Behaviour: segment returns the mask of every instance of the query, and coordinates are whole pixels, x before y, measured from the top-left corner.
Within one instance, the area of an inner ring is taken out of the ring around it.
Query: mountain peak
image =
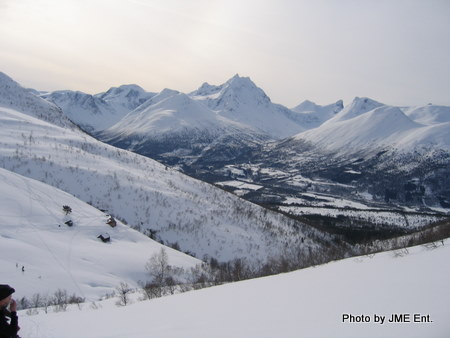
[[[67,119],[62,113],[61,109],[55,105],[34,94],[28,89],[23,88],[21,85],[4,73],[0,72],[0,106],[2,106],[14,109],[50,123],[60,126],[68,126],[73,127],[72,122]]]
[[[238,75],[240,74],[236,74],[226,82],[225,85],[232,86],[236,86],[241,87],[246,86],[252,88],[258,88],[254,82],[249,78],[251,77],[242,77]]]
[[[308,100],[306,100],[297,106],[291,109],[295,114],[296,118],[301,124],[301,125],[307,129],[310,129],[318,127],[326,121],[332,118],[338,114],[343,108],[343,101],[339,100],[335,103],[323,106],[317,104]]]
[[[331,119],[325,123],[332,122],[348,120],[363,114],[379,107],[384,106],[384,104],[369,98],[365,97],[355,97],[351,103],[345,107],[337,114]],[[338,101],[337,103],[343,104],[342,102]]]
[[[96,95],[103,99],[106,99],[111,96],[123,95],[127,95],[130,93],[135,93],[136,97],[139,93],[144,94],[147,92],[144,89],[139,86],[135,84],[127,84],[125,85],[121,85],[117,87],[112,87],[105,92]]]
[[[11,78],[6,74],[0,71],[0,85],[4,86],[3,85],[8,83],[16,85],[18,85],[18,83]]]

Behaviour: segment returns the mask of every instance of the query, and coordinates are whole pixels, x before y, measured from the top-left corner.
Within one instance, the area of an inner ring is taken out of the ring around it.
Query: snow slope
[[[293,139],[306,141],[316,147],[337,151],[343,153],[371,148],[376,149],[389,147],[401,151],[410,152],[419,146],[431,146],[437,149],[450,149],[450,122],[435,123],[428,125],[421,124],[410,119],[400,108],[379,104],[374,101],[356,98],[352,104],[317,128],[296,135]],[[434,116],[439,114],[428,114],[422,110],[421,120],[429,120]],[[430,111],[435,112],[440,109]]]
[[[325,122],[328,123],[333,123],[338,121],[342,121],[354,118],[359,116],[367,112],[385,105],[381,103],[366,97],[355,97],[353,101],[348,105],[344,107],[341,111],[332,118]]]
[[[0,106],[15,109],[31,116],[62,126],[71,128],[75,127],[71,121],[64,115],[60,108],[33,94],[31,90],[24,88],[4,73],[0,72]]]
[[[133,287],[137,287],[137,280],[150,280],[144,266],[151,256],[158,253],[163,246],[137,231],[125,226],[119,220],[116,227],[112,228],[106,224],[107,216],[102,212],[69,194],[45,184],[0,168],[0,245],[2,252],[0,259],[0,269],[2,273],[2,282],[14,285],[21,295],[30,299],[34,293],[52,293],[59,289],[65,289],[69,293],[95,300],[113,291],[123,281]],[[201,263],[197,259],[166,247],[170,265],[189,268]],[[109,234],[112,242],[104,243],[96,237],[105,233]],[[63,204],[72,207],[72,213],[66,215],[62,209]],[[74,223],[70,228],[64,223],[70,220]]]
[[[241,123],[259,132],[265,133],[276,139],[291,136],[305,129],[296,121],[292,111],[281,105],[275,104],[271,102],[270,98],[247,77],[241,77],[237,74],[223,84],[218,86],[213,86],[206,83],[202,85],[199,89],[189,94],[192,98],[201,102],[220,115],[235,122]]]
[[[72,91],[66,90],[47,93],[40,96],[59,106],[70,119],[82,128],[90,132],[106,129],[119,121],[129,112],[153,96],[155,94],[146,92],[140,87],[136,85],[125,85],[118,87],[114,87],[103,93],[92,95],[77,91]]]
[[[119,122],[107,130],[107,133],[126,135],[150,135],[154,137],[165,134],[178,133],[183,131],[198,130],[205,130],[214,133],[223,130],[231,129],[245,133],[245,126],[226,119],[210,111],[207,107],[196,101],[195,101],[185,94],[178,92],[169,90],[165,90],[153,98],[127,115]]]
[[[135,84],[129,84],[127,85],[122,85],[118,87],[111,87],[108,91],[94,95],[94,96],[99,98],[111,105],[122,107],[124,111],[130,111],[134,109],[155,95],[155,93],[147,92],[142,88]]]
[[[343,101],[341,100],[337,101],[336,103],[324,106],[318,105],[313,102],[307,100],[290,110],[296,113],[295,115],[300,124],[307,129],[310,129],[318,127],[326,121],[332,118],[343,109]]]
[[[41,314],[28,317],[22,312],[20,318],[21,333],[28,337],[54,338],[85,337],[103,337],[228,338],[278,338],[317,337],[368,338],[372,337],[445,338],[450,331],[450,314],[448,284],[450,277],[450,266],[448,262],[450,247],[447,240],[445,245],[432,250],[421,247],[408,248],[408,253],[389,252],[339,261],[290,273],[231,284],[133,304],[126,307],[119,308],[106,304],[99,310],[89,309],[87,304],[81,312],[77,309],[64,313]],[[388,322],[392,315],[409,315],[409,322]],[[343,318],[345,314],[355,316],[365,316],[367,322],[352,322]],[[375,314],[378,318],[385,317],[384,322],[375,322]]]
[[[441,106],[429,104],[429,105],[424,106],[406,107],[402,108],[405,114],[411,119],[418,123],[429,125],[440,123],[450,122],[450,107],[446,106]]]

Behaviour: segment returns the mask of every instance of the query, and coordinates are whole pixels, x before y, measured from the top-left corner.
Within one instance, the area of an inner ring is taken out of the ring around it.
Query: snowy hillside
[[[395,107],[382,106],[353,118],[334,121],[330,120],[318,128],[296,135],[294,139],[310,142],[314,147],[325,148],[329,150],[352,151],[370,148],[394,147],[410,133],[415,134],[421,126],[408,118],[400,109]]]
[[[415,117],[416,121],[428,121],[443,120],[443,122],[430,122],[425,125],[410,119],[400,108],[378,104],[374,101],[356,98],[352,104],[345,108],[341,112],[318,128],[295,135],[294,139],[308,142],[316,147],[343,152],[352,151],[358,151],[368,148],[376,149],[391,148],[402,151],[412,151],[419,146],[432,146],[438,149],[450,149],[450,123],[445,120],[445,110],[439,109],[431,109],[427,111],[416,109],[408,111],[411,117]]]
[[[223,84],[218,86],[213,86],[206,83],[202,85],[199,89],[189,94],[192,98],[201,102],[220,115],[229,119],[243,124],[259,132],[263,132],[276,139],[290,136],[305,129],[293,117],[293,113],[285,107],[271,102],[270,98],[247,77],[242,77],[236,75]]]
[[[115,125],[108,129],[107,133],[125,135],[134,135],[142,137],[149,135],[155,137],[166,134],[175,134],[184,131],[188,132],[197,130],[201,131],[205,130],[213,134],[217,133],[222,130],[233,129],[245,133],[245,126],[226,119],[218,115],[213,113],[205,106],[193,100],[185,94],[179,92],[166,90],[154,97],[148,102],[131,112]]]
[[[351,103],[347,105],[337,114],[331,119],[327,121],[330,123],[351,119],[358,116],[382,106],[383,104],[374,100],[365,97],[361,98],[360,97],[356,97]]]
[[[251,149],[258,148],[262,143],[282,135],[289,135],[304,129],[290,118],[292,112],[285,108],[271,103],[269,98],[247,78],[236,76],[223,85],[217,86],[203,85],[199,90],[188,95],[172,90],[166,89],[145,102],[113,126],[95,135],[104,142],[157,159],[169,164],[191,164],[197,162],[209,162],[228,161],[245,154]]]
[[[157,159],[163,159],[164,163],[177,164],[181,156],[187,162],[192,162],[199,158],[204,158],[206,152],[214,151],[219,153],[221,147],[225,146],[231,155],[230,149],[235,149],[239,152],[268,138],[264,134],[258,133],[246,126],[223,117],[210,110],[204,105],[184,94],[176,91],[166,89],[152,98],[130,113],[112,127],[95,134],[99,139],[115,146]],[[223,157],[224,152],[218,156]],[[173,157],[174,163],[170,162]]]
[[[341,100],[337,101],[336,103],[324,106],[318,105],[313,102],[306,100],[297,106],[291,109],[295,114],[296,118],[305,129],[310,129],[315,128],[319,126],[325,122],[333,117],[343,109],[343,101]]]
[[[134,109],[155,95],[155,93],[146,92],[144,89],[137,85],[133,84],[127,85],[122,85],[118,87],[112,87],[107,91],[103,93],[96,94],[95,96],[101,99],[111,105],[118,106],[124,109],[122,111],[130,111]]]
[[[450,247],[447,239],[444,247],[440,242],[434,250],[423,246],[369,256],[348,259],[290,273],[231,284],[133,304],[126,307],[114,307],[113,302],[103,303],[102,309],[94,310],[88,304],[84,304],[81,311],[76,307],[64,313],[53,313],[28,316],[23,312],[19,313],[22,336],[47,338],[54,337],[117,337],[230,338],[295,338],[299,337],[336,338],[384,337],[389,338],[405,337],[412,338],[446,338],[450,330],[450,314],[448,284],[450,277],[450,266],[448,262]],[[397,322],[388,321],[396,318]]]
[[[332,238],[281,215],[262,208],[212,186],[188,177],[147,158],[106,145],[79,131],[60,127],[9,108],[0,108],[0,167],[46,183],[67,192],[99,209],[104,209],[131,226],[148,233],[168,244],[176,245],[202,259],[206,255],[222,261],[243,257],[254,263],[263,262],[270,257],[277,257],[284,254],[287,247],[302,253],[320,252],[325,247],[333,247]]]
[[[154,95],[153,93],[146,93],[143,89],[136,85],[123,85],[123,86],[111,88],[107,92],[94,95],[87,94],[77,91],[57,91],[40,95],[45,99],[59,106],[70,119],[85,130],[91,132],[105,129],[113,125],[122,119],[127,113],[146,101]]]
[[[403,107],[401,108],[408,117],[414,121],[426,125],[430,125],[440,123],[450,122],[450,107],[446,106],[439,106],[430,104],[425,106]]]
[[[60,108],[31,93],[31,90],[24,88],[4,73],[0,72],[0,106],[15,109],[21,112],[58,125],[71,128],[76,128],[73,124],[63,113]]]
[[[2,273],[2,282],[12,285],[19,291],[21,296],[29,298],[36,293],[45,294],[54,292],[59,289],[65,289],[70,294],[74,294],[90,300],[95,300],[113,291],[122,281],[135,288],[139,280],[144,281],[151,279],[145,269],[145,265],[152,255],[157,254],[163,246],[137,231],[130,228],[117,221],[117,225],[113,228],[106,224],[107,215],[69,194],[41,182],[0,169],[0,222],[1,226],[0,245],[2,252],[0,259],[0,269]],[[166,248],[171,265],[184,268],[189,268],[199,264],[198,260],[170,248]],[[103,234],[110,237],[110,243],[104,243],[97,237]],[[69,215],[63,211],[63,205],[71,206],[72,211]],[[66,225],[71,220],[72,226]]]

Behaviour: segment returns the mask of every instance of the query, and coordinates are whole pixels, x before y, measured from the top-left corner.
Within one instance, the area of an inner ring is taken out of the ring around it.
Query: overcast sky
[[[150,91],[158,92],[167,87],[185,92],[193,91],[204,82],[221,84],[237,73],[242,76],[249,76],[275,102],[292,107],[307,99],[325,105],[343,99],[346,105],[356,96],[366,96],[388,104],[399,105],[414,105],[432,103],[450,105],[450,0],[311,0],[307,1],[295,0],[0,0],[0,69],[23,85],[40,90],[73,89],[93,94],[121,84],[135,83]]]

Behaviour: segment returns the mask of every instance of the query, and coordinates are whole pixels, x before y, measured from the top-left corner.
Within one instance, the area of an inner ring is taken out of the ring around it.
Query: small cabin
[[[110,225],[111,227],[115,227],[117,224],[115,219],[111,216],[109,216],[106,222],[106,224]]]
[[[106,243],[110,242],[111,238],[110,240],[110,237],[108,233],[102,233],[104,234],[100,234],[97,238],[99,238],[102,242]]]
[[[73,221],[71,220],[69,220],[65,222],[66,225],[70,227],[74,226],[73,225]]]

